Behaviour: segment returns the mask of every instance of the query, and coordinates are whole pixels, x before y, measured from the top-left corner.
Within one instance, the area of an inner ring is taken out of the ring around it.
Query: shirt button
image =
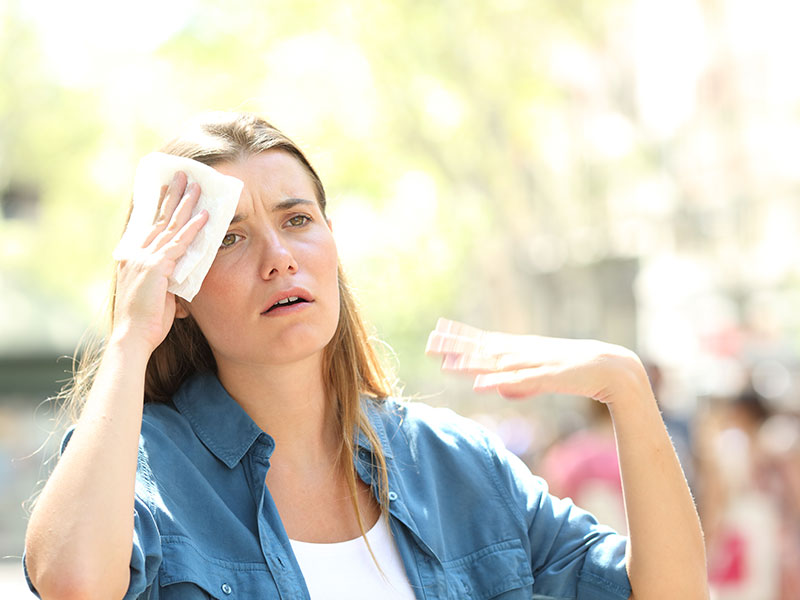
[[[232,593],[232,589],[230,585],[226,583],[223,583],[221,587],[222,592],[227,595],[229,595]]]
[[[398,496],[397,492],[391,491],[388,494],[388,498],[390,501],[394,501],[397,500]]]

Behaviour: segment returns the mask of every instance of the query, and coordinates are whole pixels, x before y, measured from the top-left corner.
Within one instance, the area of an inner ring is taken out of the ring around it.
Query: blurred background
[[[0,564],[0,597],[26,598],[20,565],[28,501],[47,472],[42,462],[54,449],[52,396],[68,376],[76,344],[85,329],[102,326],[114,247],[122,231],[136,163],[201,110],[247,110],[265,116],[306,149],[326,184],[334,231],[347,273],[409,396],[454,408],[494,429],[558,494],[572,497],[621,529],[618,480],[609,423],[588,401],[561,397],[514,403],[470,394],[470,384],[444,375],[421,351],[438,315],[497,330],[604,339],[634,348],[645,362],[705,524],[715,599],[800,599],[800,79],[796,75],[800,4],[787,0],[582,0],[296,1],[205,0],[125,3],[6,0],[0,4]]]

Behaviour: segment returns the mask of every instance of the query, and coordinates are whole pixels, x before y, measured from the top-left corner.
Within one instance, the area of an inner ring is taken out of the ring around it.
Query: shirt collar
[[[192,376],[184,383],[172,399],[178,410],[190,423],[195,433],[209,450],[231,469],[238,464],[256,440],[263,434],[268,440],[270,454],[274,446],[274,441],[259,428],[244,410],[227,392],[213,373],[203,373]]]
[[[196,434],[210,451],[231,469],[238,464],[259,436],[265,436],[270,446],[269,453],[274,449],[274,440],[259,428],[246,412],[228,393],[213,373],[201,373],[190,377],[181,387],[173,398],[173,402],[180,413],[189,421]],[[361,404],[376,434],[387,460],[393,459],[392,447],[389,442],[382,416],[386,408],[378,405],[378,401],[362,395]],[[359,429],[356,441],[357,447],[373,452],[372,446],[364,432]]]

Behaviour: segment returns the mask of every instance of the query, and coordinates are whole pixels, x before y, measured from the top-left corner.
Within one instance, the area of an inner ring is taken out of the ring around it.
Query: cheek
[[[335,254],[333,254],[332,259],[326,266],[326,271],[328,279],[328,285],[331,292],[336,294],[336,305],[339,305],[339,264]]]
[[[226,274],[225,270],[216,271],[212,269],[204,280],[198,293],[189,308],[191,313],[202,327],[207,323],[218,323],[223,321],[222,316],[231,314],[231,309],[236,301],[237,295],[231,292],[237,288]]]
[[[327,241],[326,247],[320,255],[326,258],[324,269],[329,273],[333,273],[333,277],[338,281],[338,271],[339,265],[338,254],[338,250],[332,235],[330,235]]]
[[[339,270],[338,256],[335,244],[332,241],[329,248],[321,255],[327,257],[322,266],[324,278],[320,280],[325,282],[326,292],[330,300],[329,305],[335,314],[336,320],[338,322],[341,301],[340,297],[339,282],[338,274]]]

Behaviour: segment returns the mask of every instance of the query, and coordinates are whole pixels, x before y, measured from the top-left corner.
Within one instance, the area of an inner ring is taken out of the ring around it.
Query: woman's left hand
[[[589,340],[575,340],[483,331],[461,323],[440,319],[428,340],[426,353],[442,356],[442,368],[475,376],[474,389],[482,391],[495,390],[506,398],[520,398],[546,393],[560,393],[587,396],[607,404],[613,418],[630,538],[627,567],[636,600],[668,598],[708,598],[708,592],[702,531],[686,481],[663,423],[643,366],[634,353],[620,346]]]
[[[585,396],[609,404],[622,397],[646,397],[652,394],[643,365],[634,353],[623,347],[598,341],[556,338],[531,335],[517,335],[483,330],[461,323],[441,318],[428,338],[426,354],[442,356],[442,369],[476,376],[473,388],[478,391],[496,390],[502,397],[518,399],[545,393],[559,393]]]

